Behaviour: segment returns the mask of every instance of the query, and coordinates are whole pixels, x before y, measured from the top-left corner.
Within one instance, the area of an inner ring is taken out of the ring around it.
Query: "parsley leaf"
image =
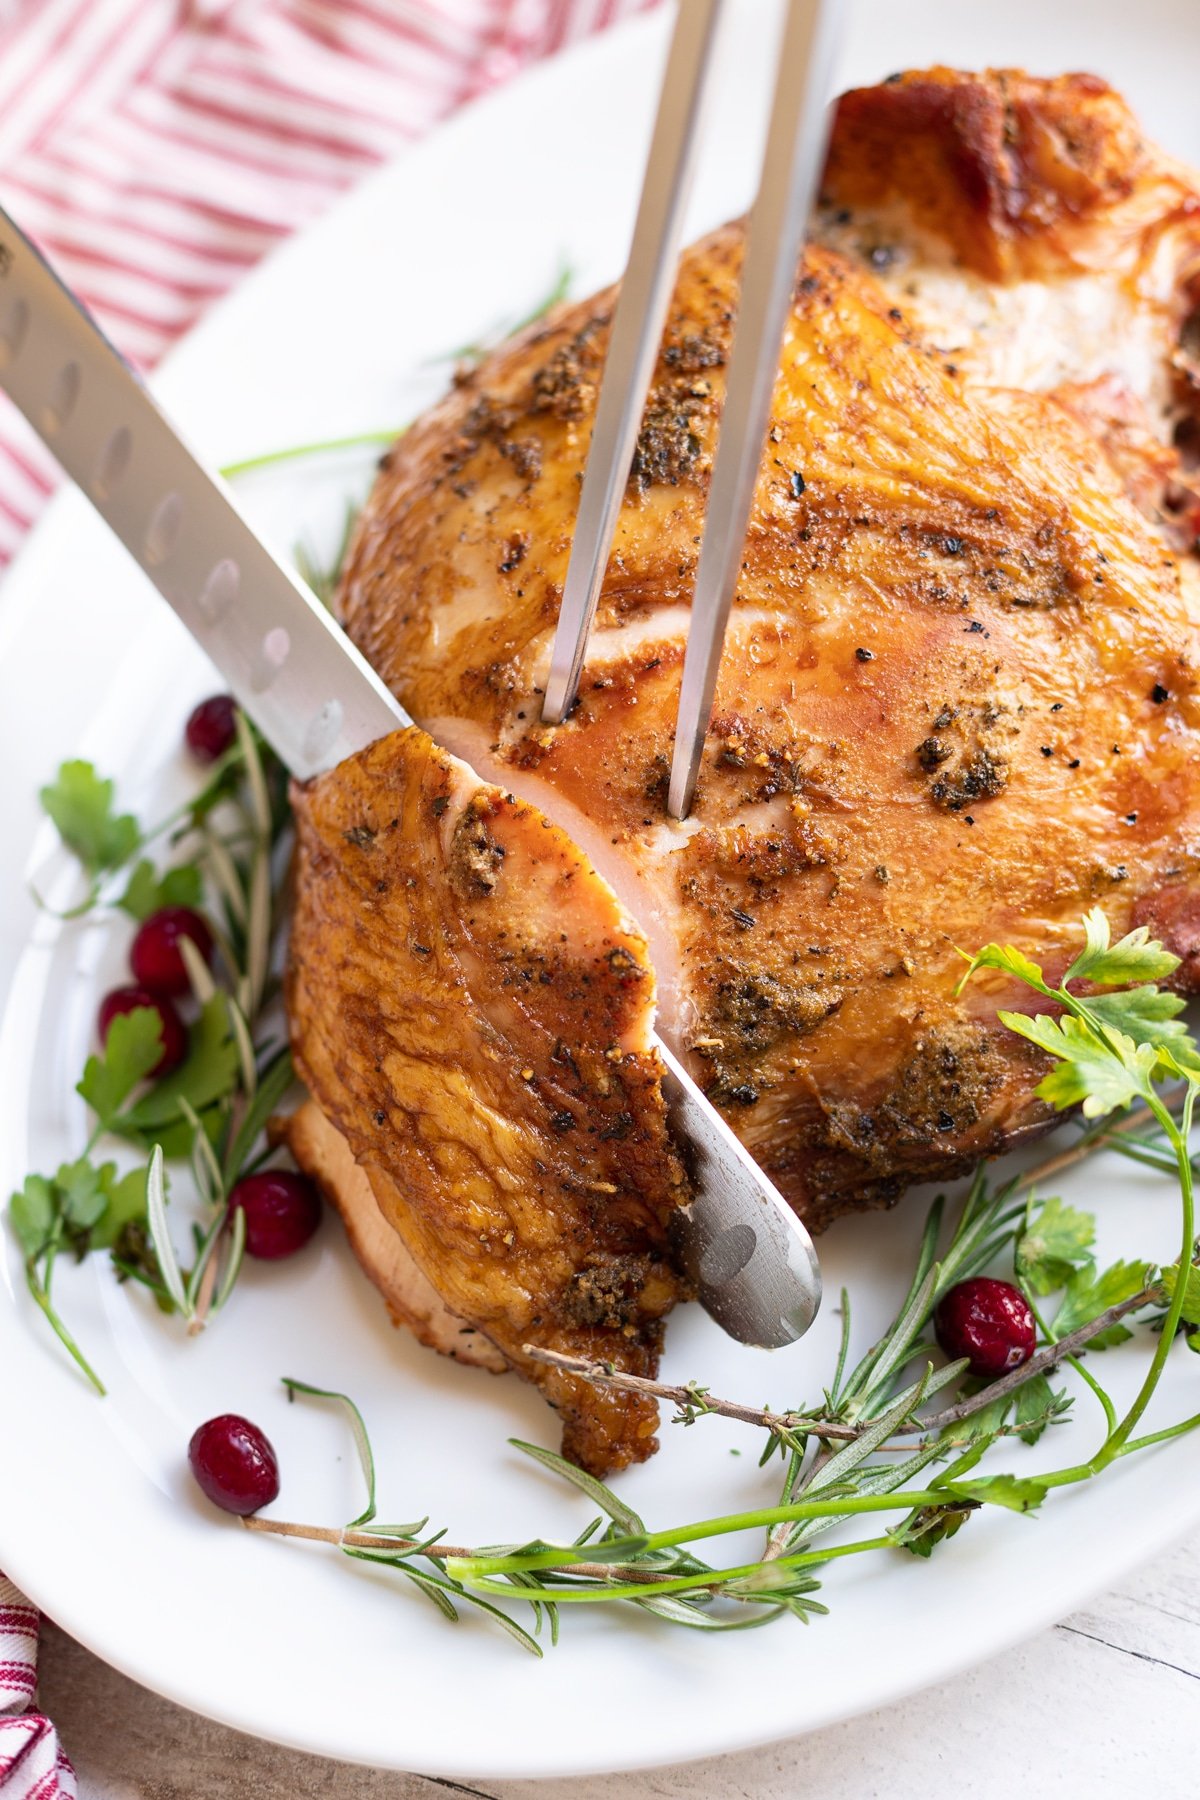
[[[1150,1276],[1150,1265],[1145,1262],[1119,1261],[1099,1275],[1093,1262],[1075,1271],[1067,1285],[1064,1299],[1054,1319],[1054,1335],[1060,1339],[1081,1325],[1089,1323],[1109,1308],[1131,1298],[1147,1286]],[[1089,1340],[1089,1349],[1103,1349],[1127,1340],[1132,1334],[1124,1324],[1117,1322]]]
[[[1186,1025],[1176,1016],[1185,1008],[1185,1002],[1177,995],[1147,985],[1125,991],[1089,997],[1082,1005],[1089,1018],[1097,1020],[1107,1030],[1115,1030],[1129,1037],[1137,1044],[1150,1044],[1169,1051],[1175,1058],[1191,1059],[1200,1068],[1194,1044]]]
[[[1072,1403],[1064,1391],[1054,1392],[1044,1374],[1031,1377],[1015,1391],[1014,1423],[1018,1434],[1027,1445],[1036,1443],[1050,1422],[1069,1409]]]
[[[85,1157],[72,1164],[63,1164],[55,1176],[59,1207],[66,1226],[75,1234],[87,1236],[106,1210],[115,1165],[107,1163],[98,1167]]]
[[[960,994],[978,969],[990,969],[1009,974],[1048,997],[1051,991],[1045,981],[1042,968],[1013,946],[1003,946],[993,943],[984,947],[972,957],[967,958],[968,966],[956,989],[956,995]]]
[[[899,1546],[924,1559],[929,1559],[936,1545],[954,1536],[966,1522],[975,1508],[970,1504],[959,1507],[948,1505],[927,1506],[917,1510],[890,1534]]]
[[[197,1114],[231,1092],[238,1080],[240,1069],[237,1047],[230,1024],[226,995],[218,991],[204,1005],[192,1032],[190,1052],[184,1063],[120,1116],[122,1133],[140,1138],[145,1133],[149,1147],[159,1140],[160,1129],[181,1117],[181,1100],[186,1100]],[[137,1018],[136,1012],[126,1017]]]
[[[9,1204],[9,1217],[25,1257],[30,1260],[36,1258],[44,1249],[52,1231],[56,1212],[53,1183],[49,1178],[39,1175],[28,1175],[20,1191],[12,1194]]]
[[[1028,1513],[1040,1506],[1048,1491],[1045,1485],[1035,1479],[1019,1478],[1005,1473],[970,1481],[955,1481],[946,1485],[948,1492],[958,1498],[999,1505],[1021,1513]]]
[[[152,1072],[162,1055],[162,1032],[159,1014],[151,1007],[139,1007],[112,1020],[103,1052],[89,1056],[77,1090],[95,1113],[102,1128],[108,1129],[132,1090]]]
[[[54,1307],[50,1288],[57,1254],[64,1250],[72,1250],[80,1260],[92,1250],[111,1248],[124,1231],[146,1215],[146,1170],[140,1167],[119,1178],[113,1161],[95,1165],[87,1156],[60,1166],[54,1177],[30,1175],[20,1191],[10,1196],[9,1218],[24,1254],[27,1287],[61,1342],[101,1395],[105,1388]]]
[[[1183,1321],[1190,1326],[1200,1326],[1200,1268],[1193,1264],[1188,1266],[1184,1298],[1181,1315]],[[1179,1265],[1175,1263],[1164,1268],[1161,1277],[1169,1304],[1174,1299],[1179,1276]]]
[[[1181,1076],[1194,1087],[1200,1086],[1200,1049],[1189,1033],[1180,1042],[1160,1045],[1159,1050],[1159,1066],[1162,1074]]]
[[[132,815],[114,813],[114,782],[99,777],[91,763],[75,759],[61,764],[54,782],[40,789],[40,801],[66,844],[93,875],[118,867],[132,855],[141,839],[139,824]]]
[[[146,1211],[146,1169],[139,1165],[111,1184],[108,1192],[106,1208],[89,1232],[89,1248],[93,1250],[112,1249],[128,1225],[145,1219]]]
[[[1149,1096],[1158,1054],[1152,1044],[1138,1044],[1117,1030],[1106,1030],[1103,1038],[1083,1021],[1067,1015],[1058,1021],[1044,1014],[1032,1018],[1025,1014],[1002,1011],[997,1014],[1003,1024],[1055,1057],[1057,1065],[1039,1084],[1035,1092],[1060,1111],[1081,1103],[1084,1116],[1092,1119],[1128,1105],[1136,1098]]]
[[[943,1442],[949,1447],[966,1446],[980,1441],[985,1448],[1000,1430],[1012,1405],[1012,1394],[1004,1394],[986,1406],[960,1420],[946,1426],[941,1433]],[[976,1387],[983,1386],[981,1381]]]
[[[54,1177],[35,1175],[27,1176],[23,1189],[10,1197],[9,1216],[27,1260],[36,1261],[49,1246],[51,1239],[70,1246],[80,1258],[91,1250],[109,1248],[126,1224],[145,1213],[145,1168],[136,1168],[118,1179],[116,1165],[110,1161],[97,1165],[85,1156],[73,1163],[60,1165]]]
[[[1160,943],[1150,938],[1148,928],[1143,926],[1131,931],[1115,945],[1111,945],[1109,922],[1098,906],[1084,916],[1085,947],[1066,972],[1061,983],[1064,987],[1073,980],[1086,979],[1098,985],[1114,987],[1134,982],[1156,982],[1169,976],[1179,965],[1179,958],[1166,951]]]
[[[168,870],[160,876],[148,859],[142,859],[135,865],[118,906],[140,922],[159,909],[168,906],[183,906],[198,908],[203,902],[203,881],[199,866],[194,863],[186,863]]]
[[[1094,1221],[1091,1215],[1065,1204],[1059,1198],[1050,1198],[1019,1238],[1016,1250],[1016,1270],[1023,1283],[1039,1295],[1045,1295],[1065,1286],[1075,1270],[1091,1263],[1090,1249],[1094,1239]]]

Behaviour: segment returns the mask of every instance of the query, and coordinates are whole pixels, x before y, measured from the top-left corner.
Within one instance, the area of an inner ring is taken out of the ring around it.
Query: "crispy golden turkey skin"
[[[389,453],[354,537],[336,604],[349,633],[431,737],[557,824],[638,923],[657,976],[660,1029],[801,1214],[817,1227],[841,1210],[890,1202],[912,1181],[953,1176],[1047,1123],[1033,1092],[1042,1065],[994,1016],[1025,998],[997,976],[955,996],[962,949],[999,936],[1060,969],[1086,907],[1101,904],[1117,932],[1144,920],[1184,956],[1184,984],[1200,985],[1200,739],[1195,466],[1200,463],[1200,199],[1195,177],[1146,144],[1119,97],[1094,78],[930,70],[846,95],[839,105],[814,238],[799,270],[697,799],[684,825],[667,819],[665,793],[688,614],[736,309],[742,230],[729,225],[685,253],[615,539],[577,709],[561,728],[544,728],[539,713],[612,311],[612,291],[561,309],[475,366]],[[391,1007],[398,1038],[427,1004],[480,1011],[480,999],[425,963],[414,991],[407,951],[349,977],[310,924],[332,858],[359,897],[367,855],[317,824],[373,771],[405,801],[414,832],[430,830],[408,790],[432,779],[407,750],[356,759],[303,796],[292,1031],[313,1094],[355,1151],[407,1196],[413,1140],[457,1142],[453,1105],[399,1072],[381,1117],[338,1109],[347,1067],[369,1053],[358,1012]],[[673,1181],[663,1138],[638,1168],[649,1260]],[[553,997],[535,992],[520,1019],[494,1026],[509,1061],[520,1065]],[[428,1217],[456,1213],[459,1162],[449,1152],[420,1189]],[[418,1258],[455,1313],[458,1270],[432,1228]],[[509,1086],[488,1101],[509,1134],[527,1130],[527,1097]],[[470,909],[448,863],[432,889],[455,929]],[[444,1063],[469,1108],[475,1066]],[[558,1205],[542,1190],[526,1199],[531,1224]],[[671,1282],[665,1274],[644,1310],[657,1321]]]
[[[565,1453],[593,1470],[625,1466],[653,1450],[657,1407],[637,1395],[595,1394],[584,1382],[530,1362],[525,1345],[549,1346],[649,1375],[656,1368],[664,1315],[684,1289],[666,1256],[666,1225],[687,1189],[666,1129],[660,1065],[650,1041],[655,981],[643,938],[575,846],[533,808],[488,786],[414,729],[396,733],[293,794],[299,844],[286,994],[298,1071],[369,1182],[376,1208],[444,1304],[440,1318],[410,1280],[400,1299],[395,1271],[383,1271],[396,1312],[427,1341],[447,1350],[447,1313],[533,1381],[562,1413]],[[295,1153],[346,1204],[346,1172],[319,1160],[332,1152],[293,1123]],[[369,1215],[360,1204],[350,1217],[352,1241],[371,1268],[378,1254],[361,1237]]]

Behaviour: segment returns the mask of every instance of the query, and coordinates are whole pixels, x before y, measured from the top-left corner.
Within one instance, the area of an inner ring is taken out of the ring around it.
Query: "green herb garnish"
[[[705,1629],[738,1629],[788,1615],[807,1621],[827,1609],[816,1596],[824,1573],[841,1558],[885,1550],[928,1557],[985,1506],[1035,1514],[1056,1489],[1093,1478],[1116,1459],[1197,1428],[1199,1414],[1144,1436],[1135,1435],[1179,1330],[1200,1342],[1200,1268],[1197,1264],[1189,1137],[1200,1074],[1200,1054],[1178,1017],[1182,1003],[1155,986],[1178,962],[1140,930],[1111,945],[1106,919],[1096,910],[1085,919],[1085,948],[1057,986],[1017,949],[990,945],[971,960],[965,979],[987,969],[1011,976],[1060,1008],[1062,1017],[1001,1013],[1009,1028],[1043,1047],[1054,1063],[1036,1091],[1059,1109],[1078,1106],[1089,1126],[1085,1149],[1109,1142],[1171,1167],[1181,1193],[1181,1255],[1164,1270],[1137,1259],[1096,1266],[1092,1215],[1034,1192],[1039,1172],[992,1187],[980,1169],[951,1220],[941,1197],[931,1209],[909,1289],[890,1327],[854,1366],[849,1365],[850,1305],[843,1292],[843,1340],[830,1383],[817,1402],[778,1412],[722,1400],[694,1381],[675,1388],[527,1345],[527,1353],[605,1386],[649,1391],[673,1402],[684,1427],[720,1414],[760,1426],[764,1434],[763,1463],[782,1455],[785,1477],[776,1503],[660,1530],[651,1529],[611,1490],[549,1451],[519,1442],[516,1447],[577,1488],[603,1513],[570,1545],[537,1538],[511,1546],[453,1547],[421,1526],[374,1528],[373,1462],[369,1511],[343,1529],[300,1526],[257,1517],[244,1522],[253,1530],[324,1539],[350,1555],[381,1563],[421,1586],[450,1614],[462,1600],[529,1603],[537,1629],[565,1605],[629,1603],[672,1623]],[[965,1360],[939,1367],[931,1356],[932,1315],[942,1295],[959,1280],[1001,1263],[1041,1301],[1039,1349],[1023,1366],[986,1385],[970,1378]],[[1071,1413],[1073,1398],[1051,1380],[1064,1364],[1081,1374],[1103,1411],[1104,1433],[1089,1457],[1044,1474],[978,1470],[979,1461],[1002,1440],[1034,1442]],[[1079,1354],[1128,1339],[1139,1314],[1153,1347],[1139,1393],[1124,1415]],[[729,1568],[702,1561],[693,1547],[749,1528],[767,1533],[758,1557]],[[819,1541],[832,1525],[858,1519],[872,1527],[878,1514],[879,1528],[833,1547]],[[1080,998],[1072,984],[1084,982],[1109,991]],[[1136,1103],[1140,1109],[1116,1127],[1110,1114]],[[1183,1081],[1170,1104],[1159,1087]]]
[[[29,1290],[69,1353],[100,1393],[104,1386],[54,1306],[52,1286],[56,1261],[65,1252],[79,1260],[94,1252],[108,1252],[119,1277],[147,1287],[163,1311],[180,1313],[194,1331],[220,1310],[235,1282],[244,1246],[244,1216],[228,1217],[228,1195],[241,1174],[262,1160],[261,1139],[267,1120],[293,1079],[288,1051],[270,1043],[270,954],[276,919],[271,869],[287,819],[282,772],[241,718],[238,742],[210,773],[199,794],[152,830],[116,807],[114,786],[86,763],[68,762],[43,792],[44,805],[85,874],[88,895],[68,918],[107,902],[140,920],[164,904],[200,905],[209,893],[223,980],[217,981],[197,955],[190,960],[199,1009],[185,1062],[157,1082],[151,1076],[163,1050],[159,1017],[148,1007],[114,1018],[103,1049],[89,1056],[77,1089],[93,1114],[93,1127],[82,1156],[52,1176],[31,1175],[9,1204],[9,1217],[21,1247]],[[167,1160],[190,1162],[207,1213],[190,1269],[182,1268],[167,1226]],[[105,1138],[135,1146],[146,1160],[123,1174],[114,1161],[97,1159],[97,1146]],[[141,851],[167,835],[176,849],[186,845],[193,856],[162,871]]]

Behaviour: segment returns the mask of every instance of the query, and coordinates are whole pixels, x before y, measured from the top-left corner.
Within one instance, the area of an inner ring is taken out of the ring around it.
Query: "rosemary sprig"
[[[220,473],[227,479],[234,479],[297,461],[344,454],[349,451],[390,446],[407,429],[406,424],[372,429],[361,432],[284,446],[233,461],[222,466]]]

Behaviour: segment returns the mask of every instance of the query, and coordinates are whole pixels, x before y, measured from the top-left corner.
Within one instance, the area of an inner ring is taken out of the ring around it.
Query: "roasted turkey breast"
[[[561,309],[481,362],[389,452],[353,540],[336,604],[348,632],[435,741],[471,766],[473,778],[417,733],[389,740],[302,791],[290,997],[294,1046],[315,1100],[367,1171],[383,1211],[448,1307],[519,1366],[521,1341],[597,1344],[628,1367],[652,1367],[663,1312],[679,1291],[664,1254],[665,1219],[683,1196],[645,1043],[655,976],[659,1028],[800,1213],[817,1228],[841,1210],[891,1202],[913,1181],[952,1176],[1045,1125],[1038,1057],[994,1016],[1023,998],[999,977],[956,997],[957,951],[1001,935],[1053,969],[1066,961],[1083,910],[1100,903],[1117,932],[1144,920],[1184,957],[1183,980],[1200,985],[1200,788],[1194,466],[1200,459],[1200,196],[1195,177],[1144,143],[1121,100],[1095,78],[931,70],[845,95],[838,108],[819,215],[798,277],[697,798],[683,825],[666,816],[665,789],[691,591],[736,309],[741,227],[720,230],[684,254],[576,707],[563,727],[543,727],[539,709],[612,309],[612,291]],[[569,1393],[571,1451],[596,1468],[646,1451],[646,1418],[591,1425],[615,1400]],[[478,851],[498,881],[475,888],[455,838],[467,817],[522,840],[523,873]],[[581,1327],[573,1296],[611,1256],[627,1274],[617,1313]],[[601,1153],[612,1107],[634,1118],[638,1154]],[[610,960],[614,946],[640,974],[621,1029],[606,1010],[627,994]],[[588,969],[602,990],[566,1020],[562,991]],[[563,966],[534,977],[553,915],[563,926]],[[638,1099],[601,1097],[593,1073],[605,1066]],[[539,845],[557,869],[574,859],[573,887],[539,871]]]

